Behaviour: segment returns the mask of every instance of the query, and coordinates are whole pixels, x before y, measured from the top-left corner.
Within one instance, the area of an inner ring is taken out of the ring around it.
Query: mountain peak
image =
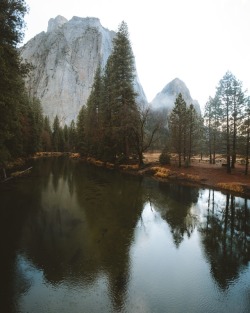
[[[178,96],[179,93],[183,93],[184,92],[190,99],[191,97],[189,90],[186,85],[181,79],[177,78],[176,78],[170,82],[165,86],[161,92],[164,93],[170,93],[174,95]]]
[[[152,102],[152,107],[155,109],[163,109],[172,110],[174,106],[175,101],[180,92],[181,93],[187,105],[193,104],[197,112],[200,113],[200,106],[197,100],[192,99],[190,92],[186,85],[181,79],[177,78],[175,78],[164,87],[161,92],[156,95]]]
[[[51,18],[48,23],[48,25],[47,32],[51,32],[62,26],[64,24],[68,22],[68,20],[64,17],[60,15],[59,15],[55,18]]]

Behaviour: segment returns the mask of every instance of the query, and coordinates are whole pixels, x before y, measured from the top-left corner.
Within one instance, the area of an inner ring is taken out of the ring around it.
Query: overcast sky
[[[148,101],[152,101],[156,94],[162,90],[166,84],[177,77],[185,82],[190,91],[192,98],[197,99],[203,108],[209,96],[214,96],[216,86],[228,69],[243,83],[244,89],[250,90],[250,0],[45,0],[41,1],[35,0],[25,0],[30,10],[25,20],[27,25],[24,43],[40,32],[46,31],[49,19],[61,15],[70,20],[73,16],[86,17],[96,17],[100,19],[102,26],[111,30],[117,31],[119,25],[123,20],[127,23],[130,35],[130,40],[135,57],[137,71]]]

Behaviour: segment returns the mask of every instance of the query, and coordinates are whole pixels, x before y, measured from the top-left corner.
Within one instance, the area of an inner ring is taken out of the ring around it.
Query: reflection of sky
[[[76,283],[69,280],[62,281],[60,284],[54,285],[46,281],[42,271],[36,268],[23,256],[19,255],[17,259],[17,265],[20,271],[30,283],[30,288],[24,292],[19,303],[20,305],[21,312],[34,312],[38,313],[42,312],[51,313],[59,312],[66,313],[82,312],[84,307],[84,312],[109,312],[111,308],[111,304],[108,295],[108,282],[105,275],[100,274],[91,285],[85,284],[83,280]]]
[[[138,302],[143,309],[139,312],[152,312],[156,306],[161,313],[167,308],[169,312],[187,312],[187,308],[192,312],[247,312],[243,310],[249,306],[246,302],[250,295],[246,296],[249,291],[250,272],[249,267],[242,275],[242,279],[240,278],[230,286],[226,293],[220,290],[211,277],[210,272],[210,265],[204,257],[202,252],[199,232],[196,228],[189,239],[186,235],[185,239],[177,249],[172,241],[170,229],[166,221],[162,219],[155,206],[153,209],[150,204],[146,203],[143,211],[135,229],[134,240],[130,250],[131,258],[130,303],[132,309],[135,308],[134,304]],[[201,216],[206,213],[209,191],[200,192],[198,203],[192,205],[190,212],[195,215]],[[218,207],[225,205],[225,196],[218,192],[215,195]]]

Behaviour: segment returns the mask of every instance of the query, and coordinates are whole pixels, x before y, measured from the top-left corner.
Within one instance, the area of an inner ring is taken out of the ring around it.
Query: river
[[[1,252],[0,313],[80,313],[110,312],[147,313],[185,313],[189,312],[196,313],[205,312],[246,313],[250,312],[250,200],[215,191],[159,182],[147,177],[135,177],[109,170],[98,168],[65,158],[49,158],[34,161],[32,171],[28,176],[16,178],[0,185],[0,246]]]

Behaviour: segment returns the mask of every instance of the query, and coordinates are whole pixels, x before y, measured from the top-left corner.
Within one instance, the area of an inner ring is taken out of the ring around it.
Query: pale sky
[[[42,31],[46,31],[49,19],[61,15],[70,20],[73,16],[84,17],[99,17],[102,26],[111,30],[117,31],[119,25],[123,20],[127,23],[130,35],[130,40],[135,57],[137,71],[142,86],[149,102],[172,80],[177,77],[184,81],[190,91],[192,98],[198,100],[202,109],[210,96],[214,96],[216,86],[228,69],[243,83],[243,88],[250,90],[250,0],[45,0],[41,1],[35,0],[25,0],[30,9],[29,13],[26,17],[27,28],[24,43]]]

